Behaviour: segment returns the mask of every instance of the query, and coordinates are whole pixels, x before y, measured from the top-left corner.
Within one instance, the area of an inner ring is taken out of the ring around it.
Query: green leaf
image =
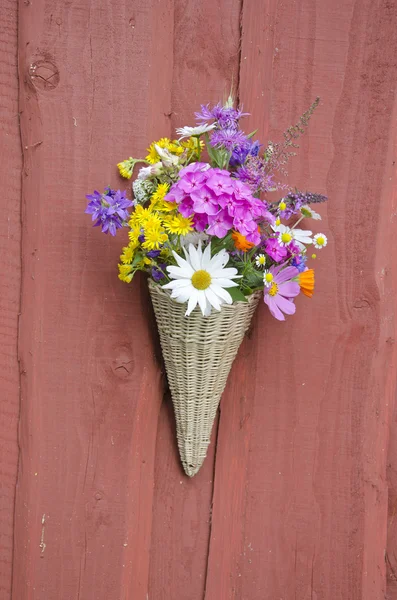
[[[249,134],[247,136],[248,139],[252,138],[257,132],[259,130],[257,129],[253,131]]]
[[[228,292],[229,292],[234,302],[243,301],[241,302],[246,302],[248,301],[246,297],[241,290],[237,287],[231,287],[233,288],[228,288]]]
[[[131,264],[132,267],[134,267],[143,260],[143,255],[142,253],[138,251],[135,255]]]

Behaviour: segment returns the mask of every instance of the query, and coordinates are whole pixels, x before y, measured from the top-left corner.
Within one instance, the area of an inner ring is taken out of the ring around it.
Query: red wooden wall
[[[2,195],[0,323],[1,342],[0,600],[397,600],[397,431],[394,405],[396,370],[395,330],[396,280],[397,14],[395,0],[19,0],[2,0],[0,7],[1,149]],[[114,164],[129,155],[141,156],[150,140],[171,134],[174,127],[189,124],[200,103],[221,99],[233,80],[245,108],[252,113],[246,130],[258,127],[262,140],[276,139],[318,95],[323,99],[289,173],[291,183],[330,195],[321,226],[330,243],[317,262],[317,289],[313,300],[299,299],[297,315],[283,324],[273,321],[263,306],[258,309],[251,338],[244,342],[225,392],[208,459],[192,481],[184,476],[178,461],[171,403],[164,390],[152,313],[143,278],[129,287],[117,280],[116,267],[121,241],[101,236],[84,215],[85,193],[108,184],[122,186]]]

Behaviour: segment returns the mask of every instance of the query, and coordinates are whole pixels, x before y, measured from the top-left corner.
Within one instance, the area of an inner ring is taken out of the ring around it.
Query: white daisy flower
[[[312,208],[310,205],[304,205],[300,209],[303,216],[306,217],[311,218],[315,220],[321,220],[321,215],[314,210]]]
[[[219,312],[223,303],[232,304],[232,298],[225,288],[238,287],[237,283],[231,279],[240,277],[236,268],[224,268],[230,258],[228,254],[224,249],[211,258],[211,243],[207,246],[203,253],[200,240],[197,248],[190,243],[188,251],[183,247],[186,260],[173,251],[173,256],[179,266],[167,266],[167,271],[173,280],[161,287],[172,290],[170,296],[180,303],[188,302],[187,310],[185,315],[189,316],[198,303],[204,317],[210,315],[212,307]]]
[[[320,249],[326,246],[327,244],[327,238],[324,234],[320,233],[319,233],[314,236],[313,241],[315,248]]]
[[[280,245],[284,246],[288,246],[293,240],[301,250],[305,250],[305,244],[311,244],[313,241],[311,237],[312,235],[312,231],[293,228],[290,228],[282,224],[280,224],[272,227],[275,232],[279,233],[279,241]]]
[[[195,127],[184,126],[186,127],[178,128],[176,129],[176,133],[180,136],[179,139],[187,138],[194,136],[200,136],[205,133],[210,131],[215,128],[215,124],[209,124],[205,123]]]
[[[260,268],[264,267],[266,263],[266,257],[264,254],[260,254],[256,257],[255,261],[257,266]]]
[[[293,238],[292,232],[291,228],[280,223],[281,224],[276,224],[273,228],[274,231],[280,234],[279,236],[279,240],[278,240],[281,246],[287,246],[292,242]]]
[[[265,287],[271,287],[274,277],[270,270],[265,270],[263,275],[263,279]]]

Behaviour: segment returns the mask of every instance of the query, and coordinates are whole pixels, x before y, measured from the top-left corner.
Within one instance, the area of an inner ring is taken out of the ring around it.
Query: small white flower
[[[265,287],[271,287],[274,277],[270,270],[265,270],[263,275],[263,279]]]
[[[266,262],[266,256],[263,254],[259,254],[256,258],[255,260],[256,264],[259,268],[263,268],[265,266]]]
[[[145,180],[153,176],[156,176],[161,174],[163,167],[162,163],[158,162],[153,165],[151,165],[147,167],[143,167],[139,170],[137,178],[141,180]]]
[[[314,236],[313,241],[315,248],[320,249],[326,246],[327,244],[327,238],[324,234],[320,233],[319,233]]]
[[[161,159],[161,163],[167,168],[177,165],[179,163],[180,157],[171,153],[168,149],[162,148],[156,144],[155,143],[155,148],[157,153],[160,157]]]
[[[173,281],[161,286],[165,289],[171,289],[171,297],[179,303],[189,302],[185,315],[189,316],[198,303],[204,317],[210,315],[212,307],[219,311],[223,303],[232,304],[232,298],[225,288],[235,287],[239,285],[232,279],[240,277],[236,268],[224,268],[229,258],[228,252],[222,250],[211,258],[211,243],[207,246],[203,253],[200,240],[197,249],[190,243],[188,252],[184,247],[185,260],[173,251],[173,256],[179,266],[167,266],[167,270]]]
[[[209,124],[205,123],[195,127],[184,126],[186,127],[178,128],[176,129],[176,133],[180,136],[179,139],[187,138],[194,136],[200,136],[205,133],[210,131],[215,128],[215,124]]]
[[[309,206],[311,205],[306,205],[301,207],[301,212],[303,216],[314,219],[315,220],[321,220],[321,215],[315,211]]]
[[[292,242],[293,238],[292,230],[288,227],[280,223],[280,224],[276,225],[272,227],[275,232],[279,233],[279,240],[278,240],[281,246],[287,246]]]
[[[311,244],[313,241],[311,237],[312,235],[312,231],[293,228],[290,228],[282,224],[271,226],[275,232],[279,233],[279,241],[280,245],[284,246],[288,246],[293,240],[301,250],[305,250],[305,244]]]

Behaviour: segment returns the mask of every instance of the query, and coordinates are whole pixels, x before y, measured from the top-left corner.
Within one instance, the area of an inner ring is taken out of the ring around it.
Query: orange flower
[[[249,250],[254,247],[255,244],[248,241],[245,236],[236,231],[233,231],[232,236],[236,249],[237,249],[243,252],[247,252]]]
[[[298,277],[298,281],[303,294],[311,298],[313,295],[315,279],[314,276],[314,269],[308,269],[308,270],[301,272]]]

